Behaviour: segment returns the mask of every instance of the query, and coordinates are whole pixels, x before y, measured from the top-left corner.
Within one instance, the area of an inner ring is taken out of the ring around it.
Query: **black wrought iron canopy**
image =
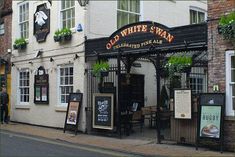
[[[155,22],[149,21],[144,21],[136,23],[130,24],[123,27],[114,32],[110,37],[99,38],[95,39],[90,39],[86,40],[85,45],[85,53],[86,61],[97,59],[97,57],[108,58],[116,58],[118,54],[118,51],[121,51],[121,56],[125,56],[146,55],[155,55],[159,53],[164,54],[169,53],[199,51],[197,52],[202,52],[207,50],[207,23],[196,24],[169,28],[161,24]]]

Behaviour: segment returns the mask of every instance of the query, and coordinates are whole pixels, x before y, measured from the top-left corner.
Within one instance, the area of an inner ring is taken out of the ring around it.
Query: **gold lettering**
[[[168,35],[166,39],[169,40],[167,41],[171,43],[174,38],[174,36],[168,33]]]
[[[142,25],[142,32],[147,32],[147,25]]]
[[[123,30],[121,33],[122,37],[125,37],[127,34],[127,29]]]

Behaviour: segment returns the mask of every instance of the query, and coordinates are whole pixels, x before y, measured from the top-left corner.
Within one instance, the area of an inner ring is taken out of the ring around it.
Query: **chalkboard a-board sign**
[[[113,94],[107,93],[94,93],[93,96],[93,128],[101,129],[105,129],[112,130],[113,128],[113,122],[114,116],[113,112],[114,108],[113,99]]]
[[[206,93],[200,95],[200,99],[199,102],[200,102],[198,111],[199,111],[198,121],[197,136],[196,149],[198,149],[198,145],[199,141],[204,140],[209,140],[217,142],[219,142],[221,151],[222,153],[223,143],[223,127],[224,111],[225,101],[225,97],[224,93]]]
[[[71,129],[75,131],[75,134],[77,134],[78,125],[80,112],[81,107],[82,103],[82,95],[83,97],[82,93],[70,93],[69,97],[69,101],[68,103],[66,115],[64,129],[64,133],[66,129]]]

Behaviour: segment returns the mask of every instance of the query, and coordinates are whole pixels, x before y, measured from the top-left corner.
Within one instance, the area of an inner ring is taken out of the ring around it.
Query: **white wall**
[[[170,0],[166,1],[141,1],[140,6],[141,14],[140,21],[154,21],[160,23],[169,27],[173,27],[177,26],[188,25],[190,22],[189,10],[191,6],[192,7],[199,8],[206,11],[207,9],[207,5],[206,1],[183,1]],[[106,37],[110,36],[113,32],[117,30],[117,1],[89,1],[88,11],[87,12],[87,16],[88,28],[86,34],[89,38],[93,38]]]
[[[84,51],[84,32],[76,32],[76,29],[73,29],[72,40],[67,43],[62,43],[54,42],[53,36],[55,31],[60,27],[59,9],[60,5],[60,1],[52,1],[50,28],[50,32],[46,38],[46,42],[38,43],[33,33],[33,19],[36,7],[43,2],[33,1],[29,1],[29,37],[26,50],[19,51],[14,49],[12,53],[13,54],[12,61],[15,65],[12,69],[12,99],[11,120],[15,121],[47,126],[58,127],[64,127],[64,124],[67,107],[59,107],[58,88],[58,72],[57,68],[59,65],[72,64],[74,65],[74,93],[78,88],[83,93],[85,92],[84,87],[85,82],[84,77],[85,66]],[[34,79],[35,71],[40,66],[44,66],[49,75],[49,105],[44,105],[34,104]],[[20,105],[17,97],[19,96],[17,92],[18,78],[19,70],[23,68],[29,68],[30,74],[30,96],[29,105]],[[22,1],[13,1],[13,12],[12,19],[13,17],[12,25],[13,23],[12,32],[12,43],[14,43],[15,39],[20,37],[19,33],[18,16],[18,9],[17,5]],[[80,22],[84,28],[84,15],[85,11],[79,5],[76,0],[75,5],[75,26]],[[81,109],[80,115],[79,130],[84,131],[86,127],[85,122],[85,113],[86,101],[83,101],[83,105]],[[38,58],[34,58],[40,48],[43,52],[42,56]],[[79,59],[74,60],[75,54],[79,55]],[[50,62],[51,56],[54,60],[54,62]],[[87,100],[85,94],[83,100]],[[30,60],[34,64],[29,64]]]

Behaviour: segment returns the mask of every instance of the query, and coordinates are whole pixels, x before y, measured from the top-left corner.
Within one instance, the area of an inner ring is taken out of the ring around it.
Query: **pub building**
[[[72,125],[76,124],[78,130],[85,133],[107,135],[123,137],[141,134],[139,138],[143,136],[160,143],[169,140],[183,143],[196,144],[198,114],[197,110],[199,93],[206,93],[208,88],[207,23],[195,24],[205,21],[206,17],[207,3],[200,1],[142,1],[136,0],[135,4],[128,1],[111,1],[107,2],[91,1],[85,7],[79,5],[79,1],[62,1],[38,2],[26,1],[13,1],[12,24],[17,26],[12,28],[12,42],[14,46],[13,55],[11,59],[13,64],[12,71],[12,86],[18,88],[12,88],[11,119],[13,121],[49,127],[64,128],[66,122]],[[182,57],[190,62],[190,66],[178,72],[166,73],[170,58]],[[108,61],[109,65],[108,76],[94,76],[94,66],[97,61]],[[77,91],[83,94],[83,100],[77,111],[77,100],[73,102],[69,94]],[[15,42],[19,37],[26,38],[26,45],[16,46]],[[60,31],[68,31],[67,27],[72,32],[67,36],[59,37]],[[182,97],[188,98],[181,105],[180,101]],[[169,11],[165,12],[162,8],[167,8],[175,12]],[[63,16],[68,11],[71,17]],[[72,110],[67,104],[72,101]],[[79,122],[74,121],[77,114]],[[128,12],[128,16],[122,16]],[[185,109],[182,113],[180,109]]]

